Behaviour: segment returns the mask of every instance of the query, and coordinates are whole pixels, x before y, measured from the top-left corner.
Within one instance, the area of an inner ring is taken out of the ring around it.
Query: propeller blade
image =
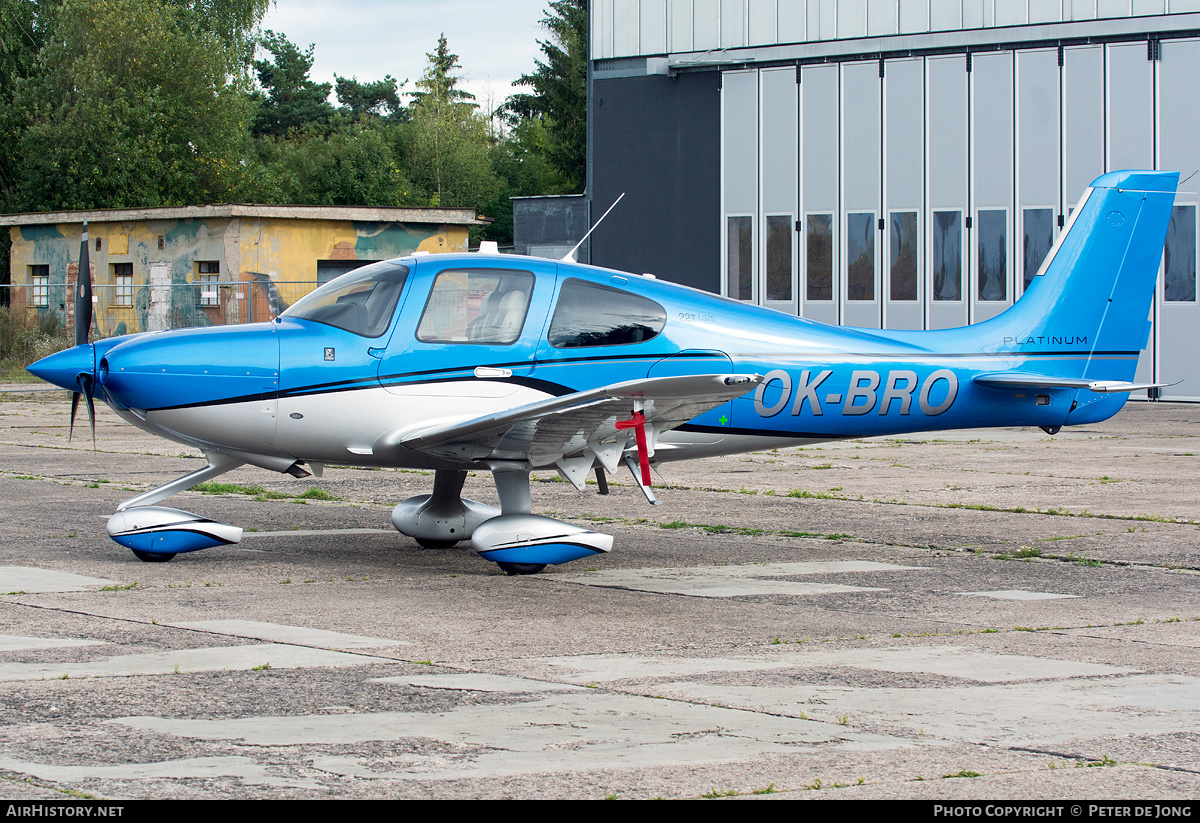
[[[79,404],[80,392],[72,392],[72,399],[71,413],[68,444],[72,441],[73,435],[73,429]]]
[[[88,342],[92,318],[92,285],[91,280],[88,231],[86,221],[83,224],[75,300],[75,345],[82,345]]]
[[[96,444],[95,425],[96,417],[93,396],[93,378],[91,374],[85,373],[81,373],[78,377],[79,384],[83,391],[83,395],[86,400],[89,415],[89,419],[93,444],[93,450],[96,450]]]

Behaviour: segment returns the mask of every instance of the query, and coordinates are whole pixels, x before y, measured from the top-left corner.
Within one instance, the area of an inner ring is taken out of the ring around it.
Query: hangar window
[[[1168,228],[1164,250],[1164,300],[1171,302],[1196,302],[1196,273],[1197,209],[1195,205],[1174,206]]]
[[[770,215],[766,217],[767,227],[766,256],[766,300],[790,301],[792,297],[792,250],[793,216],[789,215]]]
[[[1003,301],[1007,299],[1007,215],[1005,210],[983,210],[978,213],[978,273],[977,293],[979,301]]]
[[[914,210],[890,213],[890,299],[894,301],[917,301],[917,214]]]
[[[45,264],[29,266],[30,278],[32,289],[30,305],[42,307],[48,305],[48,272],[49,266]]]
[[[506,345],[514,342],[519,338],[528,309],[534,281],[533,273],[525,271],[491,269],[469,270],[454,269],[438,274],[417,330],[417,339],[424,342]]]
[[[220,261],[198,261],[196,281],[201,284],[200,289],[200,306],[217,306],[220,302],[217,284],[220,278]]]
[[[848,299],[856,301],[870,301],[875,299],[875,213],[852,213],[847,215],[847,250],[848,272],[847,277]]]
[[[727,297],[739,300],[751,300],[753,296],[752,285],[753,259],[753,222],[750,216],[728,217],[727,232]]]
[[[112,305],[116,307],[133,307],[133,279],[132,262],[129,263],[118,263],[112,264],[112,272],[114,287]]]
[[[1049,208],[1033,208],[1023,210],[1023,290],[1029,286],[1052,247],[1054,238],[1054,210]]]
[[[284,312],[282,316],[319,322],[366,337],[379,337],[387,331],[409,270],[406,266],[384,262],[361,268],[333,280],[310,293]]]
[[[549,343],[556,348],[571,348],[635,344],[647,341],[658,335],[665,325],[666,313],[662,306],[647,298],[617,289],[576,279],[568,279],[561,289],[548,334]]]
[[[935,211],[933,215],[933,297],[935,301],[960,301],[962,297],[962,211]]]
[[[828,301],[833,299],[832,289],[833,277],[833,214],[812,214],[807,216],[806,265],[806,299]]]

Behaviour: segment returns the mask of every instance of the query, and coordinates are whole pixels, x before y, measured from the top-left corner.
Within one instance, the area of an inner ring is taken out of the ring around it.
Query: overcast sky
[[[302,49],[315,44],[312,80],[332,83],[334,74],[371,82],[389,74],[399,81],[408,80],[402,91],[411,91],[427,63],[426,54],[435,51],[439,35],[445,33],[450,51],[460,56],[461,87],[476,95],[481,106],[497,106],[514,91],[511,82],[534,69],[534,60],[541,56],[536,40],[548,38],[548,32],[539,25],[548,0],[359,0],[350,4],[325,0],[277,0],[261,26],[285,35]]]

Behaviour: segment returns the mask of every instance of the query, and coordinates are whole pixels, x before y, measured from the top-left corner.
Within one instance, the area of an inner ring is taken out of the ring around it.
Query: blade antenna
[[[622,192],[621,194],[580,240],[568,253],[561,258],[561,262],[576,262],[575,254],[590,235],[600,224],[623,198],[626,192]]]

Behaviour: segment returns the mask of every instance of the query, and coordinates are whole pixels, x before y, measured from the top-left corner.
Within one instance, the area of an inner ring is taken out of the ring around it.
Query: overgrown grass
[[[65,326],[56,312],[25,313],[24,308],[14,312],[8,307],[0,306],[0,380],[17,381],[30,379],[30,375],[25,371],[26,366],[53,353],[69,347],[73,344],[73,331]]]

